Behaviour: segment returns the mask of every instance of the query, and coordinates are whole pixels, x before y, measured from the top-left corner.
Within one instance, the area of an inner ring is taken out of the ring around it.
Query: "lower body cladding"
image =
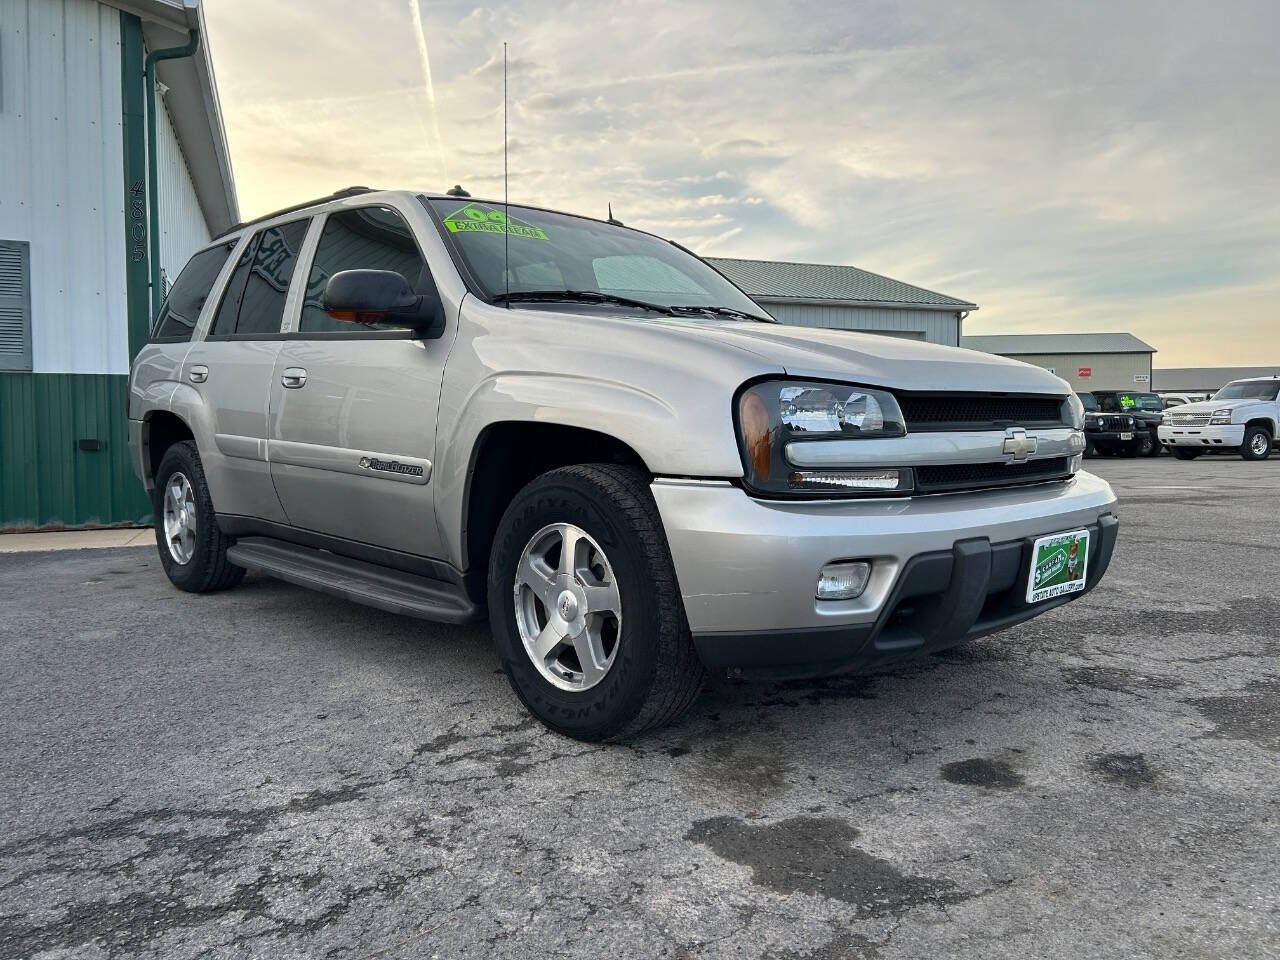
[[[1220,447],[1225,449],[1238,448],[1244,443],[1245,425],[1241,424],[1211,426],[1181,426],[1161,425],[1158,429],[1159,440],[1165,446],[1191,446],[1202,448]]]
[[[875,667],[907,657],[933,652],[1016,624],[1076,598],[1098,583],[1110,562],[1118,530],[1114,495],[1105,480],[1081,471],[1073,480],[979,492],[885,500],[783,502],[756,500],[729,483],[658,479],[652,488],[664,524],[695,644],[707,667],[782,677],[809,677]],[[1035,538],[1084,529],[1090,534],[1084,590],[1029,604],[1026,598]],[[817,600],[815,586],[821,569],[834,561],[870,561],[871,574],[861,595],[851,600]]]

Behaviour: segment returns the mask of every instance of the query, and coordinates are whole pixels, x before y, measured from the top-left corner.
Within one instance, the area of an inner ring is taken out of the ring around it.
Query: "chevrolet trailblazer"
[[[195,254],[174,284],[130,373],[130,439],[136,470],[154,500],[159,558],[173,585],[194,593],[231,588],[249,569],[402,614],[455,623],[488,618],[506,676],[527,708],[551,728],[579,739],[616,739],[676,718],[696,697],[707,669],[812,677],[932,652],[1016,624],[1079,597],[1105,574],[1116,538],[1115,498],[1106,482],[1081,470],[1083,408],[1062,380],[1037,367],[977,352],[871,335],[781,325],[716,270],[678,245],[614,222],[462,197],[356,189],[239,226]]]

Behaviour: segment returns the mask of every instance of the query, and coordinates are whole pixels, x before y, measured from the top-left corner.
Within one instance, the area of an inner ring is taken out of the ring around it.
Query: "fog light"
[[[895,469],[877,470],[821,470],[817,471],[797,470],[790,474],[790,485],[793,489],[820,490],[899,492],[910,492],[913,485],[913,475],[910,469],[899,470]]]
[[[816,598],[820,600],[846,600],[856,598],[862,594],[869,580],[871,569],[871,563],[866,561],[832,563],[824,566],[820,572],[816,587]]]

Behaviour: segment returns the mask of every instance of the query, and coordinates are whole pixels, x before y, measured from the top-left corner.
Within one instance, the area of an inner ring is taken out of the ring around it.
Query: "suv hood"
[[[1215,411],[1225,409],[1233,410],[1243,407],[1266,402],[1255,399],[1237,399],[1235,400],[1222,400],[1216,401],[1210,400],[1180,405],[1170,408],[1166,412],[1172,415],[1184,413],[1201,414],[1210,414]]]
[[[1070,389],[1064,381],[1042,368],[986,353],[883,335],[739,321],[674,321],[655,318],[644,322],[656,324],[676,323],[683,329],[752,353],[780,365],[789,376],[825,379],[908,390],[989,391],[1066,395]]]

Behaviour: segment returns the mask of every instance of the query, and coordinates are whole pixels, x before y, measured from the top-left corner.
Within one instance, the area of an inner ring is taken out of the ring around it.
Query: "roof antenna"
[[[620,220],[615,219],[612,213],[611,202],[608,203],[608,217],[607,222],[614,225],[625,226]]]
[[[503,134],[504,186],[503,234],[504,238],[504,274],[505,294],[504,301],[510,310],[509,229],[508,147],[508,96],[507,41],[503,42]]]

